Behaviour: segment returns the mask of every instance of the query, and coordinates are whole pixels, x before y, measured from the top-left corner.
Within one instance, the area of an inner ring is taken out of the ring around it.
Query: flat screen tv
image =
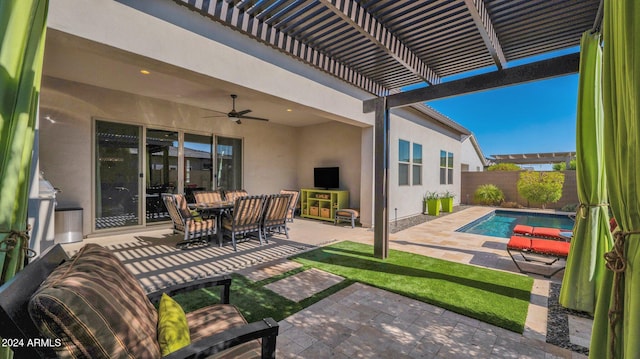
[[[315,167],[314,170],[314,187],[319,188],[330,189],[334,189],[339,188],[339,167]]]

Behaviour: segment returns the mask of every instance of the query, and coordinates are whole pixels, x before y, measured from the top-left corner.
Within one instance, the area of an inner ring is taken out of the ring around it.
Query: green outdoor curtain
[[[604,146],[603,141],[604,129],[601,87],[602,55],[600,44],[600,34],[587,31],[582,35],[581,44],[580,75],[578,88],[577,129],[576,133],[577,165],[576,172],[578,196],[580,204],[576,218],[570,252],[562,284],[559,301],[565,307],[577,310],[594,313],[597,290],[606,270],[603,255],[611,249],[612,237],[609,228],[609,220],[606,189],[606,179],[604,165]]]
[[[24,238],[27,228],[27,205],[29,185],[29,173],[34,137],[34,132],[40,87],[48,2],[35,0],[2,0],[0,4],[0,92],[2,96],[0,111],[0,265],[2,269],[1,283],[11,277],[23,262],[25,251],[18,249],[29,244]]]
[[[22,261],[12,252],[7,252],[7,247],[20,247],[23,245],[11,245],[10,235],[21,243],[27,226],[27,205],[29,185],[29,173],[34,137],[34,132],[40,87],[46,25],[47,1],[3,0],[0,4],[0,91],[2,98],[0,106],[0,258],[3,281],[9,278]]]
[[[29,176],[40,87],[48,4],[48,0],[0,0],[0,179],[0,283],[3,283],[22,268],[28,247],[27,224],[27,207],[29,184],[30,180]],[[7,348],[0,348],[0,359],[12,356]]]
[[[590,350],[590,358],[640,358],[640,160],[640,20],[640,3],[636,0],[605,0],[603,26],[603,83],[605,164],[610,207],[621,231],[614,234],[614,250],[606,255],[608,270],[597,300]]]

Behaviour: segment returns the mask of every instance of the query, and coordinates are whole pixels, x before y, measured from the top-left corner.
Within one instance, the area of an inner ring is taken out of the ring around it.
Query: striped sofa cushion
[[[41,285],[29,302],[29,314],[45,337],[61,340],[62,346],[56,348],[60,357],[65,358],[157,358],[161,356],[156,336],[157,330],[157,313],[137,280],[110,251],[96,244],[87,244],[71,260],[60,265]]]

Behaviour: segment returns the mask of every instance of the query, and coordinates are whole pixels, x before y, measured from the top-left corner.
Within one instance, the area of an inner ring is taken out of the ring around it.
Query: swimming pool
[[[516,224],[521,224],[536,227],[545,227],[558,228],[572,230],[574,223],[572,219],[565,215],[560,215],[544,213],[522,212],[497,210],[472,222],[456,230],[457,232],[461,232],[506,238],[510,238],[513,230]]]

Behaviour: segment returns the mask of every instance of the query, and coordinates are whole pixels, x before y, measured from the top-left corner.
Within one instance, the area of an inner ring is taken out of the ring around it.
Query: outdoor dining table
[[[190,207],[195,209],[201,213],[205,217],[210,217],[212,216],[216,218],[216,236],[219,246],[222,247],[223,238],[222,221],[222,217],[229,214],[233,211],[234,203],[233,201],[223,201],[221,202],[190,204]]]

